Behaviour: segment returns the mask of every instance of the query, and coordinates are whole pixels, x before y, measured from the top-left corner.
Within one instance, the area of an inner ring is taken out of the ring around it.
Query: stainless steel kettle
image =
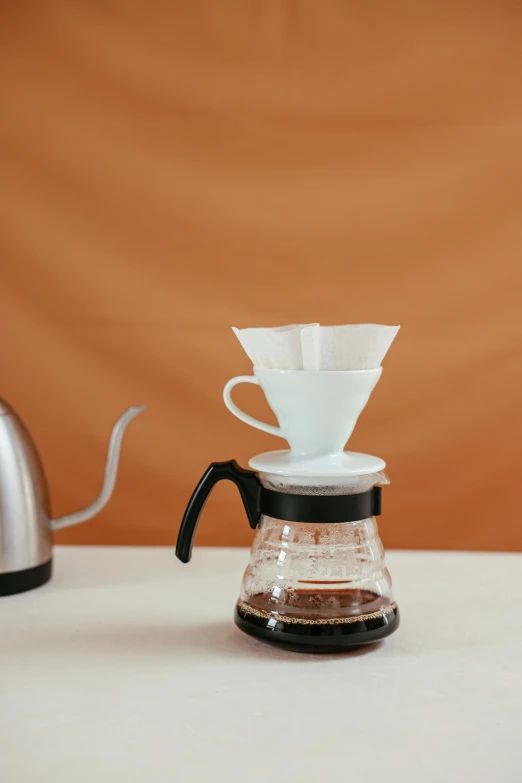
[[[86,521],[102,510],[111,497],[115,484],[122,438],[129,423],[142,411],[144,407],[132,407],[125,411],[114,426],[109,442],[103,486],[97,499],[84,509],[55,519],[51,519],[47,482],[37,450],[25,426],[19,417],[5,401],[0,400],[0,596],[22,592],[40,586],[50,579],[52,572],[52,531],[60,529]]]

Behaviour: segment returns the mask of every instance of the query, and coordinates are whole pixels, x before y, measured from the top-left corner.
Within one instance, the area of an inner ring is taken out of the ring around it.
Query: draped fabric
[[[0,234],[1,394],[18,410],[36,439],[48,476],[55,515],[89,503],[99,488],[109,428],[130,403],[149,406],[127,431],[114,498],[96,520],[57,535],[58,542],[122,544],[173,544],[186,501],[209,462],[234,457],[243,465],[255,454],[286,444],[246,426],[227,413],[220,394],[226,380],[251,368],[230,328],[314,321],[401,323],[402,329],[384,364],[384,373],[350,441],[350,447],[386,458],[392,485],[383,492],[382,534],[387,547],[519,549],[522,529],[517,523],[521,459],[522,49],[522,11],[518,2],[298,2],[54,2],[5,3],[0,11]],[[218,486],[202,517],[197,543],[230,545],[247,544],[252,536],[234,486]],[[274,421],[258,389],[241,387],[234,398],[253,415]]]

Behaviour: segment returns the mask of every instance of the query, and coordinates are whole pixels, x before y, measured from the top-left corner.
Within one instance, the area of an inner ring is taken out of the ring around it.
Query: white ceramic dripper
[[[229,410],[247,424],[287,440],[291,449],[265,453],[252,458],[248,464],[257,471],[289,476],[326,476],[359,475],[377,472],[384,468],[384,460],[368,455],[343,450],[382,372],[381,363],[400,327],[377,324],[348,324],[330,327],[314,324],[292,324],[286,327],[234,329],[235,334],[254,365],[254,375],[234,378],[225,385],[224,399]],[[231,399],[231,391],[235,385],[244,382],[261,386],[280,426],[269,425],[244,413]]]
[[[245,423],[288,441],[292,457],[299,460],[336,455],[342,453],[360,415],[381,375],[382,367],[369,370],[339,371],[294,371],[254,369],[254,376],[239,376],[229,380],[224,389],[224,401],[230,411]],[[279,427],[267,424],[243,412],[231,399],[231,390],[240,383],[251,383],[261,387],[269,404],[278,419]]]

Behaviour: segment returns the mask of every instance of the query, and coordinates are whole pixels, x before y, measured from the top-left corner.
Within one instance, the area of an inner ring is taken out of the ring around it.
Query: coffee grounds
[[[235,618],[236,625],[244,632],[261,640],[292,650],[306,652],[338,652],[378,641],[393,633],[399,627],[399,612],[396,604],[389,599],[366,590],[346,589],[323,589],[319,591],[305,590],[294,590],[285,605],[275,606],[271,593],[254,595],[248,601],[239,601],[236,607]]]

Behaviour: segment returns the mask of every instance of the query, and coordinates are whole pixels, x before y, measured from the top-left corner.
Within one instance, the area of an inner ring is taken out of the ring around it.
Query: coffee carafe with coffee
[[[212,463],[197,486],[185,511],[175,551],[181,562],[189,562],[198,519],[213,485],[224,478],[234,482],[239,490],[250,525],[256,531],[234,618],[239,629],[264,641],[298,651],[335,652],[377,641],[393,633],[399,625],[399,612],[391,591],[391,578],[384,561],[384,553],[375,518],[381,513],[381,487],[389,483],[382,458],[345,450],[345,446],[382,373],[381,362],[400,327],[365,324],[326,327],[314,324],[268,329],[233,329],[254,365],[254,375],[235,377],[225,385],[224,400],[229,410],[246,423],[285,439],[291,448],[257,455],[249,461],[250,471],[232,461]],[[260,386],[280,425],[269,425],[244,413],[231,399],[232,387],[244,382]]]

